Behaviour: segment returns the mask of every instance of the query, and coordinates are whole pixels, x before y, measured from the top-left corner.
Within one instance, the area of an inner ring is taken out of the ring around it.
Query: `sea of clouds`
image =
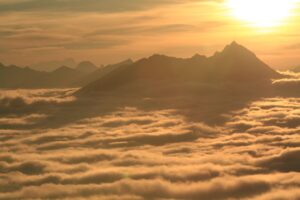
[[[230,111],[224,115],[226,121],[218,125],[190,119],[176,109],[141,109],[137,106],[119,106],[112,108],[104,103],[108,100],[81,101],[72,96],[75,89],[47,90],[2,90],[0,97],[0,200],[19,199],[119,199],[124,200],[157,199],[161,200],[170,199],[207,199],[211,200],[226,199],[245,199],[266,200],[283,199],[296,200],[300,198],[300,98],[275,97],[258,99],[248,103],[241,108]],[[111,97],[110,102],[119,100]]]

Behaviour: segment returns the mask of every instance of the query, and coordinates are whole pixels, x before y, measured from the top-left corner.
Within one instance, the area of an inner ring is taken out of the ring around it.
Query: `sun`
[[[272,27],[277,26],[281,24],[290,16],[295,5],[298,0],[227,0],[228,7],[232,10],[232,14],[237,18],[257,27]]]

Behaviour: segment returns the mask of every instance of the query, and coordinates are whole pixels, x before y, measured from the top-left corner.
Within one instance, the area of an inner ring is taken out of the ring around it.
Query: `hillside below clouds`
[[[271,68],[257,57],[253,52],[235,42],[225,47],[223,51],[215,53],[213,56],[209,57],[202,56],[197,54],[190,58],[185,59],[165,56],[166,55],[154,55],[148,58],[142,59],[130,65],[121,67],[113,71],[102,78],[84,87],[75,94],[80,95],[87,95],[110,91],[116,91],[128,93],[143,92],[149,91],[154,92],[178,92],[191,90],[200,91],[198,90],[210,92],[214,89],[222,89],[229,85],[229,89],[242,87],[239,89],[254,89],[264,87],[270,85],[272,79],[282,78],[283,76]]]

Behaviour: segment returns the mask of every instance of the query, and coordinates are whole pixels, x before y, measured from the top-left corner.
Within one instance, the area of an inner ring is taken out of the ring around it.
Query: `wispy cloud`
[[[122,12],[127,11],[142,10],[151,8],[155,6],[159,6],[168,4],[183,3],[187,1],[179,0],[133,0],[129,1],[115,0],[103,0],[99,1],[95,0],[50,0],[42,0],[44,1],[36,0],[25,0],[7,1],[5,0],[0,2],[0,12],[21,12],[44,11],[61,12],[59,11],[68,12],[101,12]]]

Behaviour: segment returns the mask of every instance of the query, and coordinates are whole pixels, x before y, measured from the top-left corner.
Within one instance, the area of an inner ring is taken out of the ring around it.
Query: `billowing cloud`
[[[300,143],[300,124],[296,123],[300,116],[300,100],[296,98],[266,98],[252,102],[240,109],[229,111],[226,115],[227,123],[213,126],[187,116],[176,107],[172,109],[152,108],[145,106],[124,106],[119,102],[114,106],[105,99],[75,101],[71,95],[71,90],[25,90],[20,93],[3,92],[2,97],[21,96],[29,107],[37,101],[49,102],[25,117],[23,113],[2,114],[0,130],[0,175],[0,199],[128,199],[247,199],[268,200],[276,198],[295,200],[299,198],[300,168],[298,160]],[[57,110],[51,110],[53,101]],[[212,111],[211,115],[220,113]]]
[[[285,78],[274,80],[273,81],[273,86],[275,90],[276,91],[281,95],[283,95],[299,97],[300,79],[300,73],[298,73],[290,71],[279,72],[286,77]]]
[[[35,108],[52,105],[56,105],[71,102],[75,100],[75,98],[69,95],[76,90],[72,89],[50,90],[46,90],[40,89],[42,90],[36,90],[33,92],[28,92],[28,90],[1,90],[0,99],[0,114],[4,114],[18,112],[27,112],[36,111]],[[31,118],[33,117],[26,116],[25,119]]]

